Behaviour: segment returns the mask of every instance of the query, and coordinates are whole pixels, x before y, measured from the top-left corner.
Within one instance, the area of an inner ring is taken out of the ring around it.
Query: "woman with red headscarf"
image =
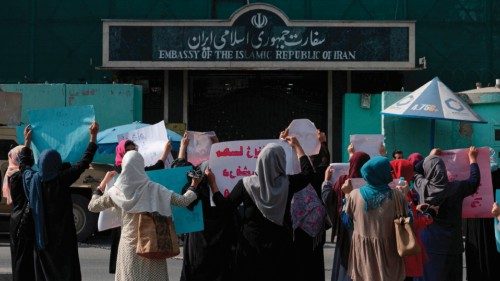
[[[350,246],[351,242],[352,230],[350,230],[340,222],[340,215],[343,204],[343,192],[341,191],[342,187],[348,179],[355,178],[361,178],[361,167],[370,159],[369,155],[363,152],[353,152],[349,160],[350,165],[348,175],[342,175],[335,183],[332,188],[331,182],[332,170],[331,168],[326,169],[325,174],[325,181],[323,182],[322,193],[322,199],[325,204],[332,223],[332,232],[337,235],[337,241],[334,255],[331,279],[333,281],[344,281],[351,280],[347,271]]]
[[[413,222],[413,229],[416,234],[417,240],[422,250],[421,252],[415,255],[404,257],[406,275],[408,280],[413,280],[413,277],[421,277],[423,274],[423,265],[425,258],[425,251],[423,251],[423,245],[418,237],[421,230],[428,224],[432,223],[432,219],[418,213],[416,207],[418,204],[418,193],[412,189],[406,193],[406,200],[412,212]],[[401,159],[391,160],[392,173],[393,179],[400,179],[402,176],[408,184],[413,180],[414,172],[414,168],[411,160]],[[412,159],[417,163],[419,162],[418,157],[414,154],[410,155],[410,156],[414,155]]]

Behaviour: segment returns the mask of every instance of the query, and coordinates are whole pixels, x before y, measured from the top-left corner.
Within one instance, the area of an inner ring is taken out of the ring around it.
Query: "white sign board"
[[[98,222],[98,231],[104,231],[113,228],[120,227],[122,222],[121,214],[121,210],[118,208],[114,207],[103,210],[99,213]],[[114,185],[115,182],[118,177],[118,175],[116,175],[106,186],[104,194],[105,193],[106,194],[110,188]]]
[[[350,141],[353,146],[355,151],[361,151],[367,153],[371,157],[380,156],[380,148],[384,140],[384,136],[380,134],[357,134],[355,135],[350,135]]]
[[[314,123],[307,119],[294,119],[290,124],[288,128],[288,132],[289,136],[293,136],[298,139],[306,155],[315,155],[319,153],[321,146],[321,144],[318,139],[317,134],[317,129]]]
[[[214,131],[208,132],[200,132],[188,131],[187,134],[188,134],[189,144],[187,148],[187,160],[191,163],[196,166],[209,159],[210,153],[210,149],[213,143],[212,138],[216,136]]]
[[[332,163],[331,162],[330,167],[333,171],[332,176],[330,182],[334,185],[340,177],[340,176],[344,175],[348,175],[350,164],[348,163]]]
[[[124,139],[133,141],[139,147],[138,151],[143,157],[145,161],[145,166],[150,166],[155,164],[160,158],[164,150],[166,142],[168,141],[168,134],[165,126],[164,121],[160,121],[160,122],[156,124],[131,131],[117,136],[118,140],[119,141]],[[171,154],[170,154],[165,162],[165,167],[170,168],[171,163],[173,162],[173,158]]]

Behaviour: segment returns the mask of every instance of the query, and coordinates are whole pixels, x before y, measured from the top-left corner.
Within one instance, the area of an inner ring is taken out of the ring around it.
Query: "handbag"
[[[139,213],[138,232],[138,240],[137,242],[136,253],[141,256],[150,259],[164,259],[178,255],[180,251],[178,239],[173,222],[171,217],[163,216],[156,212],[154,213]]]
[[[35,235],[34,225],[34,221],[32,215],[29,202],[26,200],[25,204],[23,206],[20,219],[16,227],[16,239],[18,239],[22,238],[28,240],[33,240]]]
[[[396,190],[393,190],[393,196],[395,203],[396,218],[394,219],[395,229],[395,235],[397,247],[398,254],[402,257],[414,255],[420,253],[421,249],[418,243],[410,222],[410,219],[407,215],[407,213],[403,206],[403,197],[400,191]]]

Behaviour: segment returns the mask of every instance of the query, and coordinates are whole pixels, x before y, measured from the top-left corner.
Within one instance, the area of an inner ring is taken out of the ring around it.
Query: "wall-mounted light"
[[[367,93],[362,93],[361,96],[360,103],[360,107],[362,108],[369,109],[371,104],[371,94]]]

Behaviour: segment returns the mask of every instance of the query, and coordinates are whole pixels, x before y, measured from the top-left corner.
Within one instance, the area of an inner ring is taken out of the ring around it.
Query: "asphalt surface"
[[[111,240],[108,232],[102,232],[95,235],[87,240],[86,243],[79,243],[79,252],[80,264],[82,275],[82,280],[97,281],[110,281],[114,280],[114,275],[108,273],[110,245]],[[12,280],[11,270],[10,249],[8,235],[0,235],[0,281]],[[182,248],[180,256],[168,259],[169,280],[174,281],[179,280],[182,267]],[[334,244],[328,243],[324,246],[325,262],[325,280],[330,280],[332,264]]]

